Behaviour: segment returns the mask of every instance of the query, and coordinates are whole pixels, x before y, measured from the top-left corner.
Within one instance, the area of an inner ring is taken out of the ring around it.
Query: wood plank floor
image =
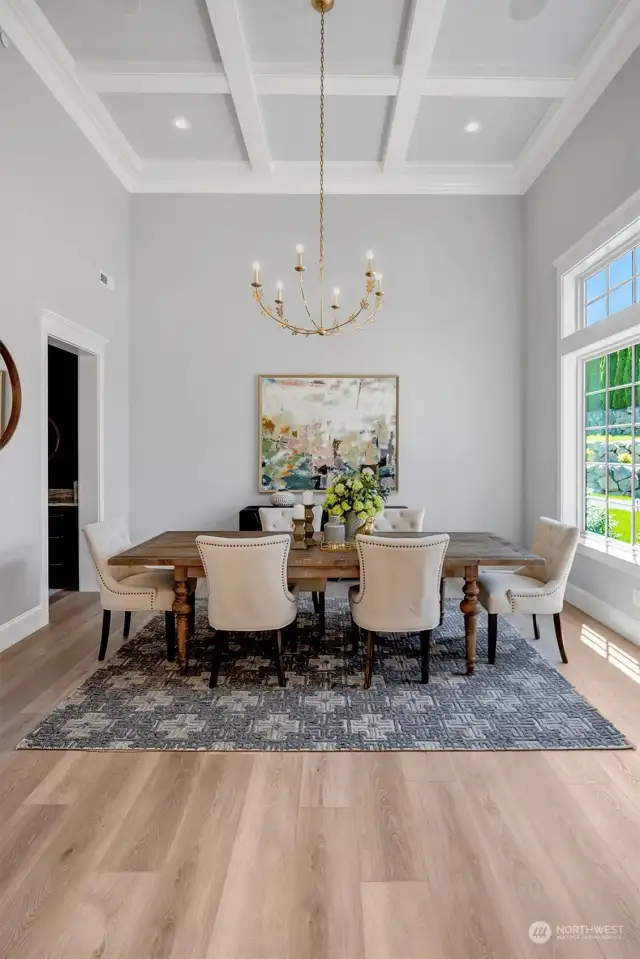
[[[50,626],[0,655],[0,956],[7,959],[308,959],[450,959],[542,957],[640,957],[640,761],[636,752],[522,753],[246,754],[14,752],[15,743],[95,667],[101,611],[95,595],[69,594],[52,603]],[[640,650],[570,607],[565,616],[568,678],[633,740],[640,743]],[[527,931],[536,920],[562,926],[623,926],[622,939],[557,939],[541,945],[531,942]],[[120,617],[114,616],[110,656],[122,641]],[[542,623],[548,644],[551,625]]]

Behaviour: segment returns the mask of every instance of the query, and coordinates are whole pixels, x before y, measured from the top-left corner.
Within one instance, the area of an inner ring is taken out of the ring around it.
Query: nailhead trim
[[[385,549],[430,549],[446,544],[448,548],[450,539],[442,539],[425,544],[421,543],[410,544],[382,543],[376,543],[365,540],[367,547],[379,547]],[[364,597],[366,589],[366,580],[365,567],[362,550],[363,541],[357,536],[356,542],[359,558],[361,576],[360,581],[360,598],[353,600],[354,604],[359,605]],[[446,555],[446,548],[441,559],[437,582],[439,584],[442,576],[442,572]]]

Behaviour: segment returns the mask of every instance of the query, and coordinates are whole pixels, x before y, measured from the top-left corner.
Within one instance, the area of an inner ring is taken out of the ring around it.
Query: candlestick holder
[[[313,505],[305,505],[305,523],[304,527],[305,533],[305,543],[308,545],[312,545],[314,541],[314,509]]]
[[[292,549],[307,549],[307,544],[305,540],[305,520],[294,518],[293,521],[293,542]]]

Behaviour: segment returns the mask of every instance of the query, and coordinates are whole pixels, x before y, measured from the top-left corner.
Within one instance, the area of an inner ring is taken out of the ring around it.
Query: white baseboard
[[[3,651],[44,626],[48,624],[48,606],[40,605],[26,611],[8,622],[0,626],[0,651]]]
[[[634,618],[588,592],[570,583],[568,583],[565,595],[567,601],[603,624],[637,645],[640,645],[640,620]]]

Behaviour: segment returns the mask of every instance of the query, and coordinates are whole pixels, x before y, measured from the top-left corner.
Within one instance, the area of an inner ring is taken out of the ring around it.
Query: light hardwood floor
[[[640,761],[636,752],[516,753],[248,754],[13,752],[14,744],[95,667],[101,614],[95,595],[72,594],[53,602],[50,626],[0,655],[0,956],[7,959],[165,959],[450,959],[542,957],[640,957]],[[640,649],[569,607],[564,618],[569,663],[562,672],[635,742],[640,741]],[[555,925],[623,925],[622,940],[551,940],[545,945],[532,944],[527,931],[537,919]],[[121,642],[121,621],[115,615],[110,656]]]

